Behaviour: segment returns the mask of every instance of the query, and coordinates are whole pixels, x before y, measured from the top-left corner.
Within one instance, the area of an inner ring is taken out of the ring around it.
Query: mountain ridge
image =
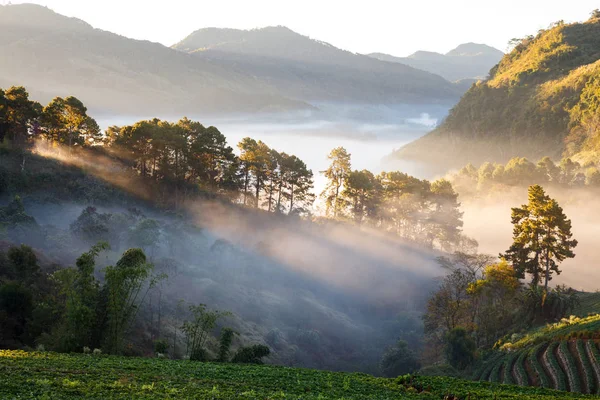
[[[195,42],[186,47],[180,42],[172,48],[148,41],[131,39],[95,28],[80,20],[63,16],[43,6],[28,4],[0,6],[0,22],[4,28],[0,39],[0,75],[3,81],[28,87],[33,97],[45,102],[56,96],[65,96],[76,92],[94,113],[143,115],[220,114],[315,110],[315,104],[321,102],[347,102],[355,104],[452,104],[462,95],[462,89],[438,76],[408,67],[388,64],[336,48],[329,44],[302,36],[284,27],[270,27],[252,31],[212,28],[193,32],[205,38],[205,42]],[[295,51],[297,45],[304,46],[305,54]]]
[[[444,54],[436,52],[420,50],[406,57],[398,57],[383,53],[371,53],[366,55],[384,61],[403,64],[439,75],[452,82],[468,79],[484,79],[487,75],[490,69],[500,61],[504,53],[499,50],[487,45],[470,42],[461,44],[455,48]]]
[[[333,101],[337,100],[353,102],[363,101],[389,103],[419,101],[450,102],[461,93],[459,88],[439,76],[404,65],[387,63],[345,50],[339,49],[328,43],[302,35],[282,26],[273,26],[248,30],[235,29],[205,28],[194,31],[172,48],[225,65],[234,64],[260,80],[266,81],[282,90],[288,90],[292,97],[306,101]]]

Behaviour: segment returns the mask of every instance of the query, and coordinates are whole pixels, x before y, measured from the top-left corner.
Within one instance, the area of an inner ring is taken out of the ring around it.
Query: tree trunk
[[[247,205],[247,200],[248,182],[249,172],[247,167],[245,168],[244,181],[244,205]]]
[[[259,204],[260,188],[261,182],[260,178],[257,173],[256,182],[256,201],[255,208],[259,208]]]
[[[269,191],[268,208],[268,212],[271,212],[271,209],[273,197],[273,190],[274,184],[273,186],[273,182],[271,179]]]
[[[275,211],[279,212],[281,209],[281,202],[282,188],[283,182],[281,181],[279,185],[278,197],[277,202],[277,210]]]
[[[291,213],[293,209],[294,199],[294,186],[292,183],[291,187],[290,196],[290,208],[288,212],[289,215]]]
[[[549,273],[549,252],[550,251],[546,250],[546,257],[545,255],[546,261],[545,281],[545,289],[546,293],[548,291]]]

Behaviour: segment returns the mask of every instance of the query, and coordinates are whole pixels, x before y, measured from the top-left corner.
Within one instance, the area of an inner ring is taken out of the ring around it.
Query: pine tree
[[[532,275],[532,284],[537,285],[541,282],[541,277],[543,273],[546,291],[553,271],[560,275],[558,264],[566,259],[575,257],[573,250],[577,245],[577,241],[572,239],[571,222],[566,216],[556,200],[550,198],[539,185],[529,186],[528,197],[528,204],[512,209],[513,243],[503,256],[512,263],[520,279],[524,277],[526,272]]]
[[[344,187],[351,171],[351,156],[344,147],[339,147],[332,150],[328,156],[328,159],[331,160],[331,164],[327,170],[321,172],[328,180],[327,185],[321,195],[325,199],[326,207],[326,215],[332,215],[336,219],[343,206],[343,200],[341,196]]]

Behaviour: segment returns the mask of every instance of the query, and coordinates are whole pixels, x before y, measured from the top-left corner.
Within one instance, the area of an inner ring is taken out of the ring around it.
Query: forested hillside
[[[172,358],[218,359],[222,336],[247,357],[247,346],[269,346],[269,363],[381,374],[380,362],[389,346],[392,355],[399,334],[415,348],[420,346],[421,313],[438,268],[434,260],[440,249],[453,249],[469,242],[461,233],[462,221],[456,194],[448,181],[429,182],[398,172],[373,173],[351,169],[351,157],[341,146],[330,153],[331,166],[324,173],[329,183],[321,195],[329,210],[323,217],[313,217],[313,173],[301,159],[248,137],[241,140],[236,154],[219,129],[185,118],[175,122],[153,119],[101,131],[83,103],[73,96],[55,98],[45,106],[31,99],[23,86],[0,91],[0,347],[43,347],[64,352],[97,348],[115,354],[152,355],[157,344]],[[219,315],[219,324],[203,331],[201,344],[191,344],[190,322],[208,315]],[[115,306],[127,293],[140,293],[126,306]],[[133,280],[128,290],[115,289],[124,276]],[[124,322],[112,325],[119,314]]]
[[[587,22],[568,24],[560,22],[534,36],[529,36],[514,43],[515,47],[492,71],[488,80],[474,85],[451,111],[444,123],[431,133],[401,149],[395,156],[426,161],[449,167],[455,167],[471,162],[478,164],[488,161],[505,162],[516,156],[537,159],[548,156],[559,160],[565,154],[581,161],[597,161],[600,72],[600,13],[596,11]]]

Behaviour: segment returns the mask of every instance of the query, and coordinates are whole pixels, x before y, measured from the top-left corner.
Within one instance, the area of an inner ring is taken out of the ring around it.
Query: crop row
[[[563,369],[566,374],[568,381],[570,391],[582,393],[582,389],[576,362],[568,347],[568,341],[561,341],[557,350],[557,354],[561,362],[564,367]]]
[[[587,354],[593,369],[596,379],[596,394],[600,394],[600,353],[598,349],[593,341],[586,341],[586,354]]]
[[[554,342],[549,345],[544,354],[543,360],[551,375],[555,384],[555,388],[563,391],[567,390],[566,378],[564,373],[561,368],[554,354],[555,349],[557,348],[559,344],[558,342]]]
[[[585,384],[583,388],[583,393],[590,394],[595,392],[595,387],[594,383],[595,381],[594,370],[591,363],[586,350],[584,341],[580,339],[576,343],[576,347],[578,356],[581,361],[585,376],[581,378],[584,380]]]
[[[514,374],[516,378],[518,386],[528,386],[528,376],[526,371],[525,366],[526,359],[530,352],[527,350],[520,352],[517,360],[514,365]]]
[[[513,366],[519,354],[515,352],[512,353],[505,357],[503,364],[503,383],[506,384],[515,384],[512,374],[512,372]]]
[[[486,382],[475,382],[445,377],[407,376],[392,379],[378,378],[364,374],[332,372],[292,368],[216,363],[204,363],[176,360],[106,356],[76,355],[0,350],[0,399],[40,399],[67,400],[87,398],[92,399],[211,399],[231,400],[236,399],[290,399],[294,400],[339,399],[397,399],[418,400],[451,399],[456,400],[479,399],[519,399],[523,400],[562,399],[585,399],[580,394],[555,392],[540,388],[499,385]]]
[[[497,361],[503,357],[503,353],[497,352],[492,355],[492,356],[488,358],[488,361],[484,363],[474,375],[473,380],[480,380],[485,381],[489,380],[491,372],[495,365]]]
[[[490,373],[489,380],[489,382],[496,383],[500,383],[501,381],[501,371],[504,364],[504,360],[508,357],[504,356],[496,362],[492,369]]]
[[[546,345],[544,344],[539,344],[530,351],[529,361],[537,376],[540,387],[545,388],[552,388],[553,386],[544,369],[542,365],[539,361],[545,349]]]

